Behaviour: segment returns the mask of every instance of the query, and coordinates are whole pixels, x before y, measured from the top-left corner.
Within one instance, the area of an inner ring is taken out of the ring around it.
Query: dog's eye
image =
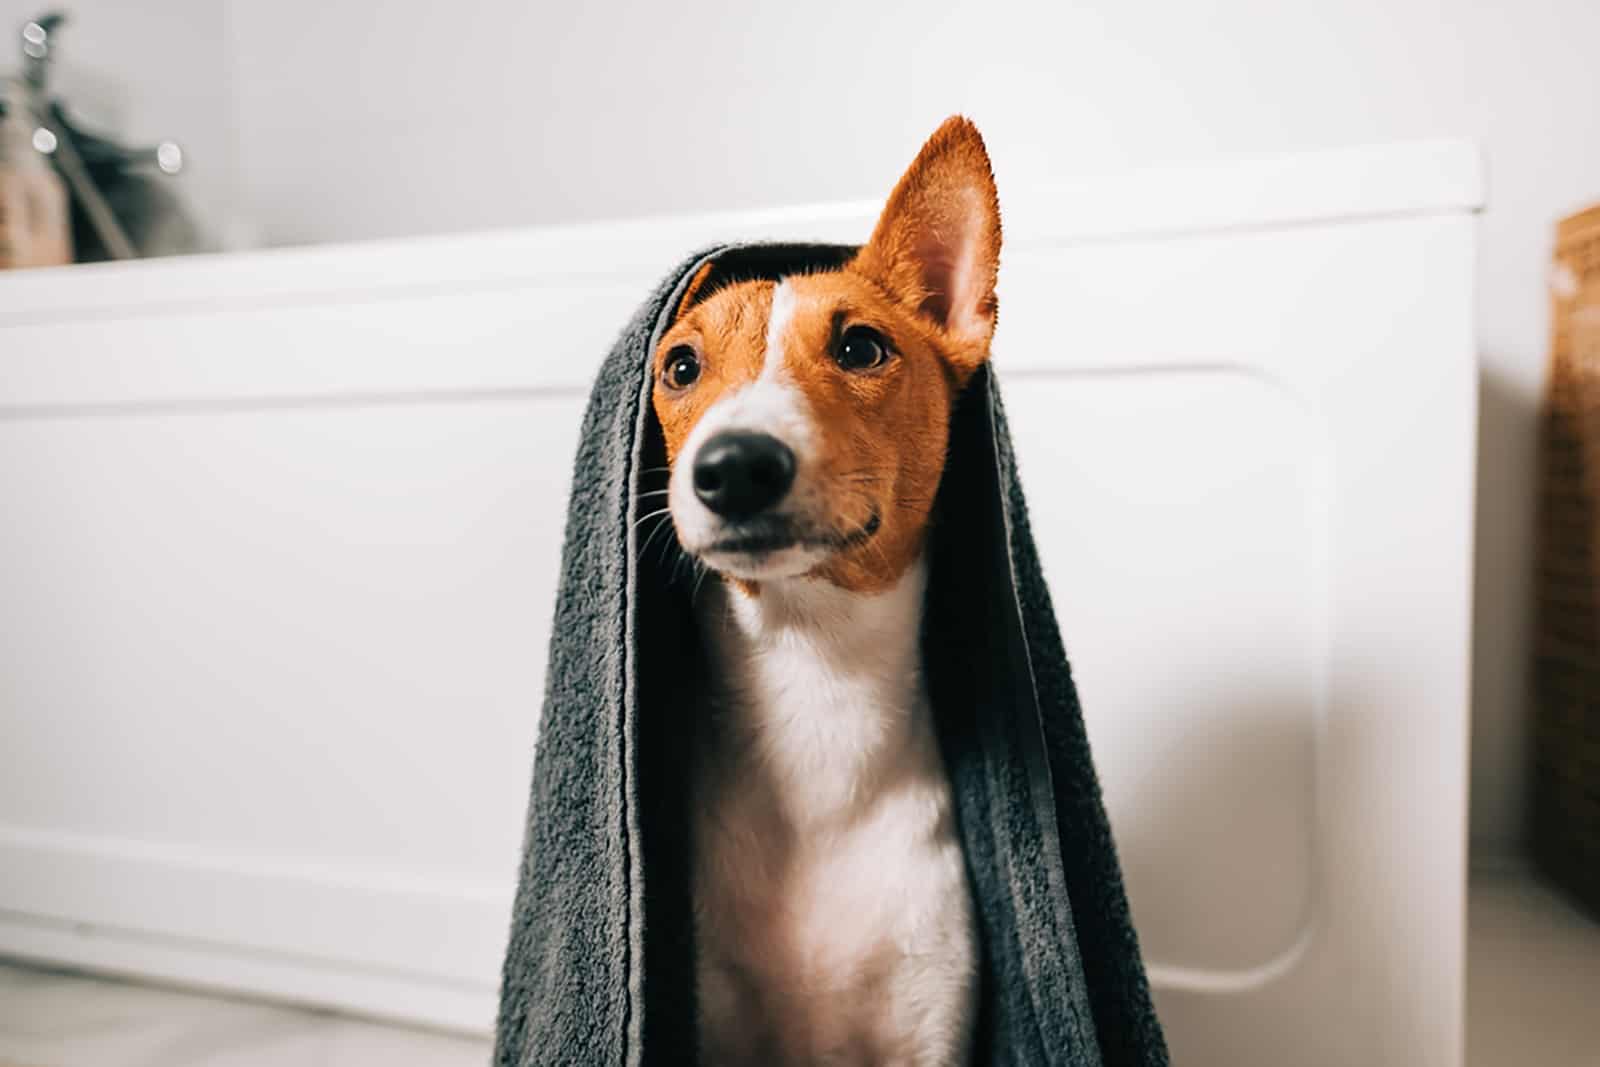
[[[835,357],[838,364],[844,369],[850,371],[861,371],[876,368],[888,360],[888,347],[882,335],[869,327],[857,325],[846,329],[839,341]]]
[[[666,358],[663,370],[663,380],[672,389],[684,389],[693,384],[699,377],[701,368],[699,358],[689,345],[679,345],[670,350]]]

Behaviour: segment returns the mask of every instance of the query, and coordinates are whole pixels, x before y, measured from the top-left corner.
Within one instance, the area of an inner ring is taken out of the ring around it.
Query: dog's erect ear
[[[894,296],[937,325],[956,343],[954,355],[971,371],[985,358],[998,311],[995,290],[1001,237],[997,195],[988,154],[977,128],[965,117],[955,116],[946,120],[927,142],[892,193],[872,235],[850,266],[876,280]]]

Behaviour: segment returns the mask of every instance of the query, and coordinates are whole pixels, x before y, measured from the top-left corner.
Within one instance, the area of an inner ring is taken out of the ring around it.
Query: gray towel
[[[577,454],[520,879],[504,971],[495,1061],[499,1067],[694,1063],[695,1019],[685,774],[693,715],[680,702],[689,672],[707,670],[688,614],[689,585],[675,579],[671,552],[638,546],[639,491],[663,480],[664,451],[649,401],[651,352],[695,271],[708,259],[722,278],[764,278],[841,265],[855,250],[838,246],[750,245],[715,249],[689,258],[660,285],[624,330],[594,383]],[[950,456],[934,515],[924,633],[926,678],[954,795],[980,927],[983,991],[974,1063],[1126,1067],[1167,1064],[1164,1040],[1154,1013],[1074,687],[1034,545],[995,378],[984,369],[962,395],[951,425]]]

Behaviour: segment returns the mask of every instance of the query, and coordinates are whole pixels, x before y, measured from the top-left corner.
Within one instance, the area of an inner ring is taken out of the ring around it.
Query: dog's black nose
[[[787,446],[771,435],[751,432],[724,432],[711,437],[700,448],[693,467],[693,482],[696,495],[705,506],[718,515],[732,519],[749,518],[773,506],[789,491],[795,477],[795,456]]]

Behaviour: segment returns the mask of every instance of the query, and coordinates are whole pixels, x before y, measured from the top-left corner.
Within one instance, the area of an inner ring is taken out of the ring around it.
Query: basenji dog
[[[977,1003],[978,951],[974,912],[946,776],[924,684],[920,644],[930,514],[943,472],[953,404],[987,357],[995,321],[1000,222],[989,158],[977,128],[958,116],[939,127],[896,186],[867,244],[839,269],[712,287],[700,270],[653,355],[653,406],[664,433],[668,457],[667,506],[681,548],[710,575],[695,595],[695,613],[713,671],[697,723],[691,792],[692,874],[699,1032],[704,1063],[958,1065],[969,1060]]]

